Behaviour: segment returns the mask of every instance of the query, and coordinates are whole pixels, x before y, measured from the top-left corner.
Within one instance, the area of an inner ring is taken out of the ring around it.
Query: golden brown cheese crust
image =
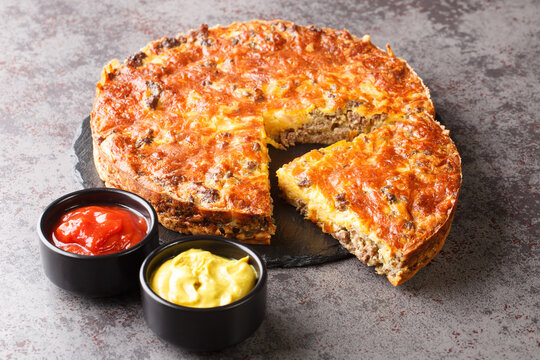
[[[294,192],[303,194],[301,201],[308,201],[314,197],[309,193],[314,189],[324,197],[323,206],[332,216],[333,220],[348,216],[345,226],[346,230],[358,230],[378,243],[384,243],[402,273],[389,275],[389,280],[396,285],[403,283],[429,262],[440,250],[449,231],[461,184],[461,164],[459,154],[447,131],[429,117],[415,115],[359,136],[352,141],[342,141],[326,148],[312,151],[283,166],[278,172],[280,185],[292,200],[298,204],[299,199],[295,198]],[[334,234],[342,230],[338,222],[322,220],[320,208],[306,210],[307,218],[320,224],[324,232]],[[291,174],[296,184],[286,183],[283,173]]]
[[[173,115],[172,123],[181,117],[225,115],[230,118],[249,116],[261,116],[273,126],[276,118],[284,118],[293,124],[297,118],[304,119],[314,108],[329,114],[352,103],[364,114],[402,115],[417,112],[435,113],[427,89],[405,61],[384,52],[371,43],[368,36],[358,39],[347,32],[313,26],[305,27],[282,21],[251,21],[246,23],[235,23],[225,27],[209,28],[203,25],[198,31],[192,31],[189,35],[162,39],[151,43],[141,52],[131,57],[120,68],[110,67],[100,83],[93,113],[94,133],[99,136],[105,136],[113,130],[131,129],[136,123],[163,119]],[[275,132],[272,126],[267,132],[274,136]]]
[[[414,113],[435,114],[428,90],[404,60],[395,57],[388,47],[388,54],[371,44],[368,36],[359,39],[346,32],[312,26],[304,27],[282,21],[252,21],[211,28],[205,25],[185,36],[181,35],[152,42],[121,65],[113,63],[106,66],[98,87],[91,120],[96,166],[101,177],[108,185],[120,187],[148,196],[165,226],[181,232],[220,234],[258,243],[268,243],[274,228],[271,218],[272,202],[269,194],[267,141],[271,138],[278,141],[281,131],[299,128],[314,110],[329,114],[349,106],[365,116],[383,114],[393,121]]]
[[[454,207],[460,186],[460,159],[454,144],[439,125],[429,119],[414,118],[414,120],[400,121],[359,136],[350,142],[344,141],[324,149],[314,150],[284,166],[304,187],[315,186],[327,197],[336,212],[343,208],[348,208],[356,214],[358,219],[370,229],[374,229],[376,236],[386,242],[392,249],[405,255],[416,248],[447,220]]]

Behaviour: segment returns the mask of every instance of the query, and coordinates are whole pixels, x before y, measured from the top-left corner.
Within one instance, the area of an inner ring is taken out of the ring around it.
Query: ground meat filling
[[[162,42],[157,45],[158,48],[161,48],[168,49],[176,47],[186,42],[186,40],[183,36],[178,38],[165,38]]]
[[[148,56],[143,52],[139,52],[133,55],[132,55],[126,59],[126,64],[129,66],[134,67],[138,67],[142,65],[143,63],[143,59],[144,59]]]
[[[353,110],[364,103],[360,101],[349,101],[345,110],[338,110],[332,114],[326,114],[316,109],[309,114],[311,120],[296,129],[289,129],[280,133],[277,141],[286,147],[293,146],[297,143],[313,143],[329,145],[341,140],[349,140],[361,133],[369,132],[378,127],[388,123],[387,114],[375,114],[368,116],[364,116]]]
[[[341,211],[345,211],[347,208],[349,204],[349,202],[346,198],[346,194],[344,193],[340,193],[335,196],[335,206],[337,210]]]
[[[380,274],[384,274],[390,276],[394,276],[403,269],[403,263],[396,258],[391,260],[389,263],[384,263],[384,261],[381,257],[379,252],[380,248],[378,244],[366,236],[355,230],[342,229],[331,234],[334,237],[340,242],[340,244],[353,254],[362,262],[370,266],[375,266],[375,270]]]
[[[201,199],[203,202],[212,203],[217,202],[220,198],[220,194],[218,190],[214,189],[204,189],[201,193]]]
[[[311,182],[309,178],[305,177],[302,177],[297,183],[298,186],[301,187],[307,187],[311,186]]]
[[[157,107],[161,93],[162,93],[162,88],[160,84],[154,81],[147,81],[146,83],[149,93],[148,97],[145,98],[145,103],[148,108],[153,109],[155,110]]]

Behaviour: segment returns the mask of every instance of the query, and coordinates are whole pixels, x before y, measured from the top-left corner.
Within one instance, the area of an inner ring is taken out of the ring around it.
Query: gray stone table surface
[[[411,358],[540,358],[540,194],[539,116],[540,112],[540,5],[538,1],[372,1],[216,1],[58,1],[4,0],[0,2],[0,248],[0,358],[179,358],[306,359]],[[388,42],[398,56],[407,59],[429,87],[441,121],[448,127],[463,159],[463,185],[452,230],[440,255],[408,283],[396,288],[354,258],[312,267],[270,270],[268,286],[268,311],[264,322],[255,334],[237,346],[212,354],[194,354],[164,343],[146,327],[137,293],[110,299],[88,299],[74,296],[53,286],[42,272],[35,229],[39,214],[52,199],[83,187],[74,169],[73,143],[83,119],[91,110],[95,88],[102,66],[112,58],[123,59],[154,39],[198,27],[201,23],[226,24],[255,18],[292,20],[300,24],[344,28],[359,36],[369,32],[374,43],[382,48]]]

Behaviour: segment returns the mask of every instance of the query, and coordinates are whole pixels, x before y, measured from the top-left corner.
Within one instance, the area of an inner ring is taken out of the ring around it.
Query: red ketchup
[[[68,252],[85,255],[104,255],[123,251],[139,243],[147,235],[147,224],[145,219],[132,211],[120,206],[98,205],[91,205],[77,208],[68,212],[62,216],[52,233],[53,243],[58,247]]]

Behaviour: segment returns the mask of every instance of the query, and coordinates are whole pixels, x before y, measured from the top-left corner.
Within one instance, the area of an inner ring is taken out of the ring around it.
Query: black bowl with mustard
[[[138,285],[138,274],[140,267],[146,256],[159,246],[158,225],[156,212],[148,202],[135,194],[123,190],[107,188],[95,188],[81,190],[65,195],[54,201],[46,208],[39,219],[37,228],[40,241],[41,260],[45,274],[55,285],[68,291],[82,296],[97,297],[114,296],[136,289]]]
[[[253,333],[261,324],[265,316],[267,271],[264,261],[256,252],[247,246],[222,237],[206,235],[186,237],[159,247],[148,256],[141,267],[139,276],[144,317],[148,325],[158,336],[171,343],[195,351],[210,351],[219,350],[241,342]]]

